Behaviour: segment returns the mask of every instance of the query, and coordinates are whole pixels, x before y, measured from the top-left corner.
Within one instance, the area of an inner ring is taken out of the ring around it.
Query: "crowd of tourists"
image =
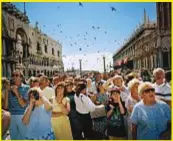
[[[45,74],[41,74],[31,77],[26,81],[21,71],[17,70],[13,71],[10,79],[3,77],[2,82],[2,139],[21,140],[83,140],[101,140],[105,139],[110,140],[142,140],[149,139],[153,140],[164,139],[171,139],[171,75],[161,68],[155,68],[151,74],[148,70],[140,71],[127,71],[129,72],[112,71],[108,74],[96,72],[90,72],[81,76],[76,76],[64,74],[64,75],[55,74],[52,78],[48,78]]]

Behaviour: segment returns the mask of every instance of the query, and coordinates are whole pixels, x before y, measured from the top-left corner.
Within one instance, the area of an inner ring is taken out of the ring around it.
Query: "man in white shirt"
[[[46,97],[49,101],[54,95],[55,97],[55,92],[53,88],[49,87],[48,88],[48,84],[49,80],[47,76],[41,76],[40,79],[40,83],[39,81],[40,88],[42,91],[43,96]]]
[[[76,93],[74,97],[76,106],[76,110],[79,116],[79,120],[81,124],[82,131],[84,134],[84,138],[90,140],[92,139],[93,141],[93,137],[94,133],[93,135],[92,124],[92,120],[90,114],[91,111],[92,113],[95,109],[95,105],[91,100],[86,94],[86,84],[82,82],[79,82],[77,85],[76,89]]]
[[[164,101],[169,105],[171,104],[171,88],[169,84],[165,82],[165,72],[162,68],[158,68],[153,71],[153,75],[155,80],[155,83],[153,85],[155,89],[156,97],[157,98]]]

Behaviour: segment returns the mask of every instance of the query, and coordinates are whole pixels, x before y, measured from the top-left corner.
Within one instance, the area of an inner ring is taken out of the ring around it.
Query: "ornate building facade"
[[[13,4],[9,3],[2,3],[2,70],[2,76],[9,77],[11,76],[11,72],[15,69],[19,69],[24,72],[25,77],[35,76],[36,75],[40,73],[43,73],[48,76],[52,76],[53,74],[58,72],[60,73],[64,71],[64,66],[62,60],[62,45],[56,41],[52,39],[45,34],[40,31],[38,27],[38,23],[36,23],[35,27],[33,27],[29,24],[29,20],[26,14],[18,10]]]
[[[115,70],[116,68],[125,67],[132,69],[137,69],[146,68],[150,70],[152,70],[156,67],[161,67],[165,69],[170,70],[171,68],[171,3],[162,3],[158,2],[160,3],[156,3],[157,11],[157,22],[153,22],[149,20],[149,19],[144,9],[144,17],[143,24],[140,25],[125,44],[113,55],[114,66]]]

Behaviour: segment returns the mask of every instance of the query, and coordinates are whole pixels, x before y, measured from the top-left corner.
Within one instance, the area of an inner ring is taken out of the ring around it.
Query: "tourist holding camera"
[[[42,97],[42,92],[39,88],[35,87],[33,88],[31,88],[28,93],[29,97],[29,104],[23,116],[22,120],[23,124],[25,124],[27,128],[26,132],[25,139],[29,140],[34,139],[48,140],[55,139],[51,124],[51,117],[52,105],[43,95]]]
[[[9,110],[10,114],[11,114],[10,131],[10,136],[12,140],[20,140],[24,139],[25,133],[25,128],[22,123],[21,119],[22,119],[24,113],[27,106],[27,101],[29,86],[26,85],[22,83],[23,77],[23,75],[21,71],[19,70],[14,70],[12,74],[12,79],[10,83],[10,86],[6,87],[6,91],[4,97],[3,107],[5,110]]]
[[[116,140],[125,139],[126,135],[125,127],[124,124],[124,120],[123,116],[126,112],[124,103],[122,102],[119,89],[115,88],[114,88],[110,91],[111,93],[110,100],[106,108],[107,112],[108,123],[107,132],[107,133],[109,137],[109,139],[114,140],[114,139]]]

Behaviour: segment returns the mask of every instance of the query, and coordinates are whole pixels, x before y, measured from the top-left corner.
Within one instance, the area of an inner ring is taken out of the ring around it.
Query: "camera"
[[[35,100],[39,100],[40,96],[39,98],[39,93],[36,91],[34,91],[32,92],[35,99]]]

